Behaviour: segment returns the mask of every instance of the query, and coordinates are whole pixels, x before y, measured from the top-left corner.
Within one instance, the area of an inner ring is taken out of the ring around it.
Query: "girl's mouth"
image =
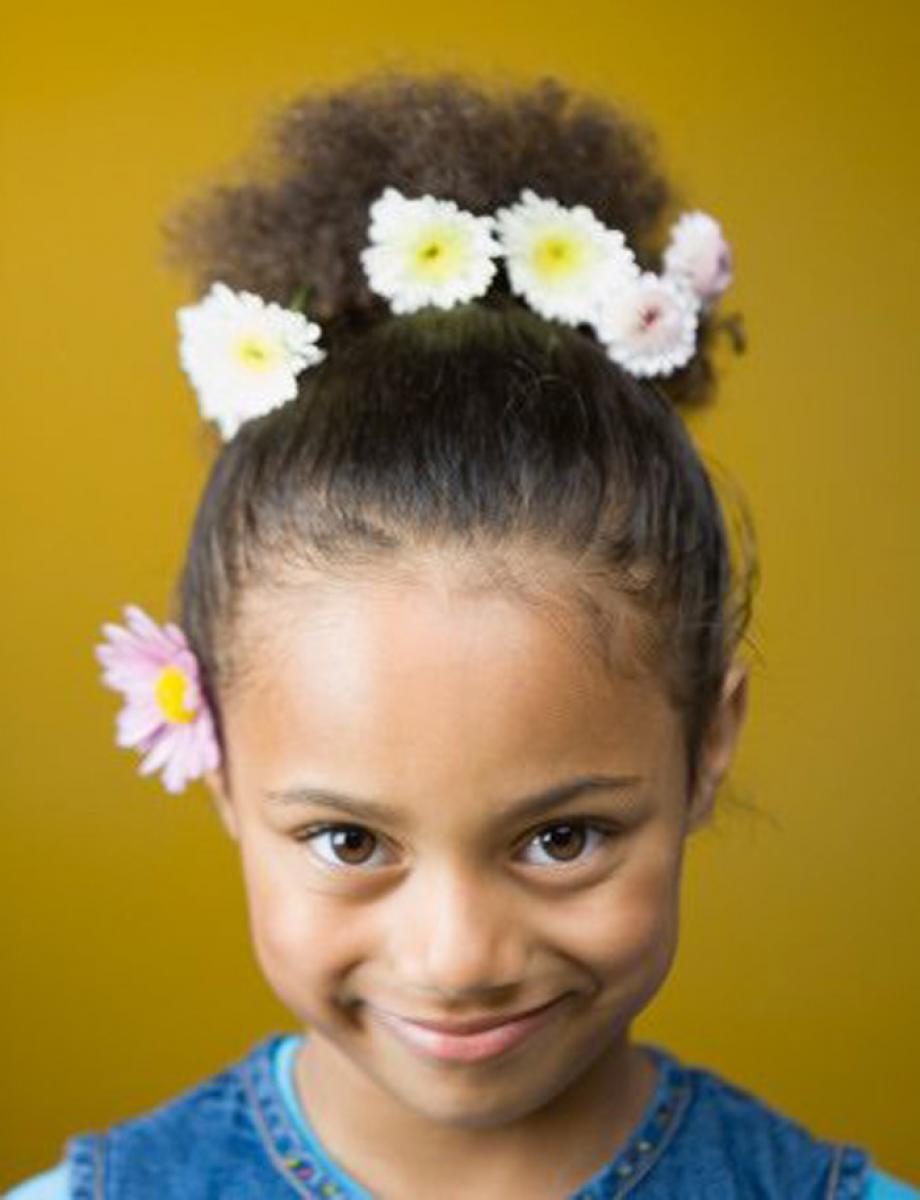
[[[476,1021],[449,1023],[415,1020],[372,1006],[367,1007],[375,1018],[411,1049],[429,1058],[457,1062],[475,1062],[496,1057],[521,1043],[556,1017],[566,994],[540,1007],[502,1020],[491,1017]]]

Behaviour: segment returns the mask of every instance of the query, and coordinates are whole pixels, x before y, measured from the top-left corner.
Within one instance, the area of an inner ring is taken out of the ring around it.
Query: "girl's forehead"
[[[479,680],[501,688],[503,681],[524,696],[543,689],[598,699],[605,694],[655,690],[655,681],[624,662],[620,670],[609,670],[588,630],[588,621],[571,596],[543,584],[530,590],[455,581],[439,573],[422,577],[375,577],[341,581],[322,578],[296,588],[252,593],[237,626],[253,681],[259,689],[330,689],[340,695],[348,684],[358,690],[412,686],[438,688],[444,680],[465,677],[469,685]],[[629,620],[621,621],[620,642],[629,639]]]
[[[616,756],[631,769],[657,754],[676,737],[676,719],[656,679],[622,674],[602,663],[590,640],[579,633],[576,617],[558,605],[536,607],[500,590],[464,590],[429,581],[375,581],[292,590],[254,597],[240,632],[245,639],[248,667],[224,708],[231,757],[258,759],[264,772],[324,764],[334,771],[359,761],[369,773],[403,778],[408,774],[433,779],[475,769],[492,773],[600,768]]]
[[[524,545],[498,552],[473,549],[465,553],[437,548],[382,567],[332,573],[293,573],[270,587],[250,587],[244,593],[234,626],[232,651],[263,684],[277,678],[277,661],[287,661],[293,643],[309,642],[312,652],[333,658],[356,649],[374,652],[378,669],[388,666],[400,673],[434,660],[467,664],[476,647],[496,637],[505,653],[495,657],[495,647],[487,647],[496,663],[510,664],[518,654],[538,652],[574,677],[604,687],[608,681],[597,637],[599,614],[606,618],[608,648],[620,658],[622,675],[643,675],[635,656],[636,631],[644,621],[626,597],[612,598],[608,586],[593,597],[588,609],[578,603],[592,591],[563,556]]]

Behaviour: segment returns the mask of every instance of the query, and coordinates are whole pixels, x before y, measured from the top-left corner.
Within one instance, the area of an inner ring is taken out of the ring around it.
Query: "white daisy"
[[[599,308],[595,321],[596,334],[606,346],[610,357],[632,374],[638,376],[668,375],[689,361],[695,350],[699,308],[699,301],[689,287],[680,281],[645,271],[635,280],[623,287],[611,292]]]
[[[697,211],[683,214],[672,227],[669,242],[663,257],[666,275],[687,281],[704,305],[711,304],[732,282],[732,259],[730,246],[724,238],[720,224],[712,217],[702,212]]]
[[[297,373],[325,359],[325,351],[315,345],[322,329],[302,314],[245,291],[236,292],[218,281],[200,303],[178,309],[177,320],[180,331],[180,360],[198,394],[201,414],[217,423],[225,440],[232,438],[242,423],[297,397]]]
[[[584,204],[567,209],[553,199],[540,198],[531,189],[524,189],[518,202],[497,212],[496,217],[512,290],[525,298],[530,307],[544,316],[575,325],[590,320],[595,306],[604,294],[638,275],[638,267],[622,232],[606,228]]]
[[[370,206],[369,244],[361,253],[361,262],[372,289],[387,299],[393,313],[408,313],[429,305],[447,309],[485,293],[496,271],[493,259],[500,254],[500,247],[493,238],[494,218],[490,216],[479,217],[460,209],[453,200],[439,200],[429,195],[410,200],[393,187],[388,187]]]

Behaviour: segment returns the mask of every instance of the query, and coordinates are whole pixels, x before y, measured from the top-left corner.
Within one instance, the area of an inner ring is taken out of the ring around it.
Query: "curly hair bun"
[[[265,140],[257,148],[265,168],[253,168],[251,181],[213,185],[172,212],[164,222],[168,262],[190,272],[202,291],[218,280],[287,305],[306,286],[309,315],[321,322],[329,345],[387,312],[382,300],[371,291],[359,259],[367,238],[369,204],[389,185],[410,196],[427,194],[452,199],[464,210],[483,215],[515,201],[524,187],[568,205],[586,204],[606,226],[622,230],[642,267],[654,269],[663,214],[673,201],[672,189],[655,164],[654,135],[606,100],[584,96],[551,76],[528,85],[486,86],[454,72],[422,77],[384,70],[336,88],[302,94],[268,119]],[[714,321],[703,318],[695,359],[661,385],[674,402],[698,403],[707,397],[712,376],[705,347]]]

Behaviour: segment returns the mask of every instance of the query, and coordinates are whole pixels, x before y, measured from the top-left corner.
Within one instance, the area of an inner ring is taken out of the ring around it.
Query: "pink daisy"
[[[160,770],[165,788],[173,793],[182,791],[188,781],[218,767],[220,754],[212,716],[201,690],[198,662],[181,629],[173,623],[160,627],[137,606],[127,605],[124,610],[128,628],[109,623],[102,627],[108,641],[96,647],[96,655],[103,667],[102,682],[124,695],[125,704],[117,717],[117,745],[135,748],[145,756],[139,769],[143,775]]]

